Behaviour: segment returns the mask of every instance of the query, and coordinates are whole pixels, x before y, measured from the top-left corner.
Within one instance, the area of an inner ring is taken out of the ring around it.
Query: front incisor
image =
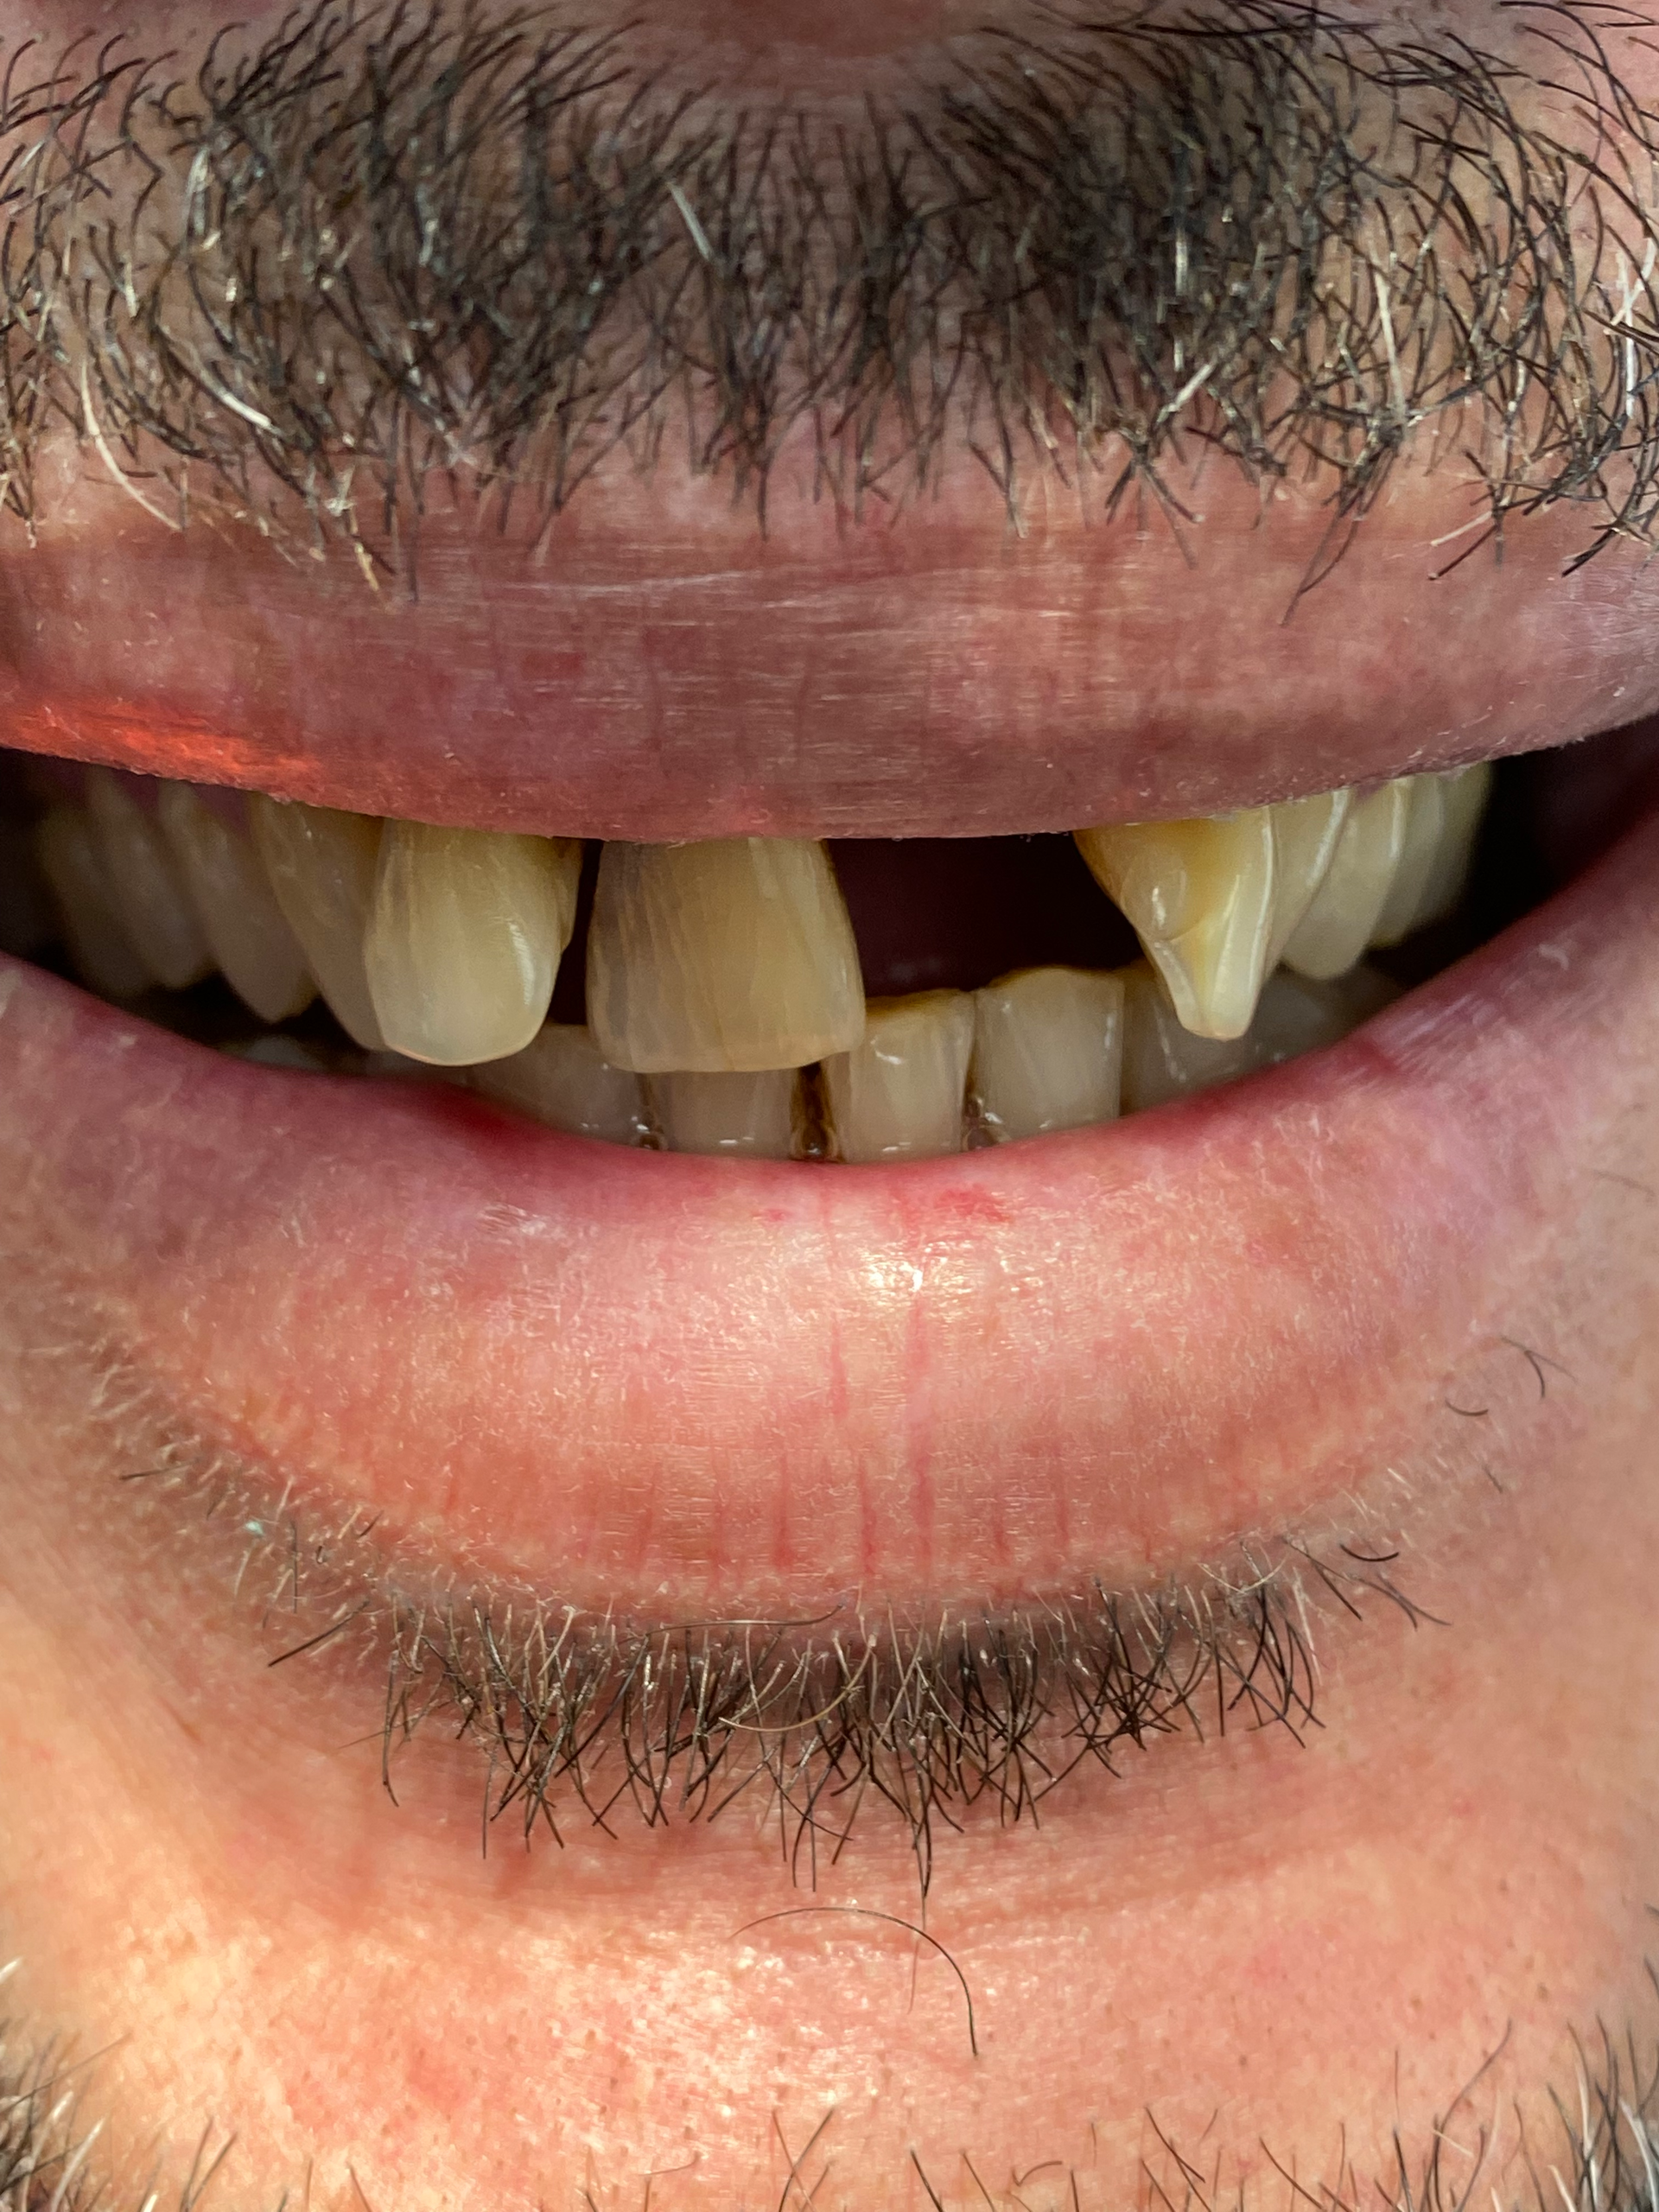
[[[1096,879],[1133,926],[1148,958],[1162,977],[1181,1024],[1194,1035],[1224,1040],[1240,1037],[1249,1027],[1263,981],[1274,912],[1275,862],[1272,808],[1262,807],[1226,816],[1078,830],[1075,841]]]
[[[852,927],[827,855],[817,842],[745,837],[674,846],[607,842],[601,856],[588,942],[587,982],[588,1017],[601,1051],[611,1063],[646,1073],[751,1071],[800,1066],[851,1048],[864,1033],[862,979]]]
[[[580,841],[389,821],[384,832],[364,945],[365,967],[376,1016],[390,1048],[417,1060],[441,1065],[472,1065],[519,1052],[536,1037],[546,1017],[560,960],[574,927],[581,860]]]
[[[974,999],[968,993],[938,990],[869,1001],[865,1036],[853,1051],[824,1060],[822,1089],[827,1127],[835,1156],[850,1165],[922,1159],[955,1154],[962,1149],[966,1082],[974,1039]]]

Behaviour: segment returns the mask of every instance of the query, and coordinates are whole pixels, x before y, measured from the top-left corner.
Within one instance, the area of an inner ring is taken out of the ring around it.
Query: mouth
[[[379,1541],[635,1624],[988,1606],[1150,1586],[1230,1545],[1313,1524],[1364,1484],[1383,1440],[1435,1415],[1535,1259],[1587,1126],[1611,1113],[1624,1063],[1608,1041],[1651,987],[1650,826],[1584,869],[1651,789],[1653,738],[1642,727],[1573,749],[1189,821],[1091,825],[1066,838],[608,844],[419,824],[13,755],[7,767],[10,935],[7,1117],[17,1249],[47,1190],[56,1227],[32,1281],[41,1311],[95,1308],[98,1339],[167,1411],[152,1449],[177,1468],[232,1457],[266,1494],[378,1516]]]

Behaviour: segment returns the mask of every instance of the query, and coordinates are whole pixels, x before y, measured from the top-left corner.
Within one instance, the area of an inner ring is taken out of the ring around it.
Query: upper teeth
[[[671,847],[608,843],[601,853],[587,952],[590,1032],[545,1023],[561,957],[573,933],[582,854],[578,841],[429,827],[251,797],[243,835],[224,795],[164,785],[153,813],[108,771],[89,772],[84,807],[56,805],[36,830],[37,856],[63,912],[69,954],[93,987],[120,998],[156,982],[179,988],[216,966],[264,1021],[288,1019],[317,990],[365,1051],[475,1071],[475,1087],[556,1125],[626,1143],[664,1139],[677,1149],[899,1160],[960,1148],[966,1129],[988,1142],[1107,1119],[1340,1034],[1375,1003],[1373,983],[1320,994],[1365,954],[1450,912],[1459,897],[1491,773],[1485,766],[1207,818],[1081,829],[1077,848],[1138,933],[1151,968],[1115,975],[1058,968],[1024,971],[972,994],[944,990],[866,1004],[852,927],[825,848],[810,841],[738,838]],[[804,1090],[796,1071],[816,1063],[822,1075]]]

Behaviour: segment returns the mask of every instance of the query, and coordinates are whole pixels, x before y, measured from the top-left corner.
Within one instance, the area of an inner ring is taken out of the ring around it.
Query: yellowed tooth
[[[1249,1027],[1262,982],[1274,905],[1274,857],[1271,809],[1259,808],[1218,817],[1091,829],[1076,832],[1077,843],[1091,871],[1135,930],[1148,958],[1164,977],[1179,1020],[1195,1036],[1224,1040],[1241,1036]]]
[[[824,848],[815,842],[749,837],[673,846],[607,842],[601,855],[588,950],[587,995],[590,1025],[607,1060],[643,1072],[753,1071],[798,1066],[850,1049],[863,1033],[862,983],[851,925]]]
[[[1428,773],[1402,779],[1408,785],[1408,798],[1406,828],[1400,859],[1388,895],[1371,934],[1370,944],[1382,950],[1397,944],[1420,925],[1421,913],[1443,839],[1445,821],[1445,786],[1440,776]]]
[[[1194,1038],[1177,1021],[1160,980],[1149,967],[1139,965],[1120,972],[1126,989],[1122,1102],[1124,1113],[1138,1112],[1229,1082],[1339,1040],[1399,994],[1396,987],[1374,970],[1360,966],[1335,982],[1315,982],[1281,970],[1265,983],[1252,1027],[1243,1039],[1220,1041]]]
[[[1330,869],[1351,804],[1352,791],[1344,788],[1301,800],[1278,804],[1271,808],[1274,854],[1274,912],[1264,963],[1269,976],[1278,965],[1287,944],[1307,911]]]
[[[527,1047],[515,1054],[479,1065],[472,1073],[470,1086],[486,1096],[556,1129],[623,1146],[643,1144],[651,1130],[642,1078],[606,1062],[585,1026],[548,1023]]]
[[[377,1020],[390,1048],[438,1066],[469,1065],[518,1052],[536,1036],[545,1019],[561,957],[573,931],[581,863],[581,841],[387,822],[364,942],[365,968]]]
[[[648,1090],[654,1119],[666,1149],[677,1153],[785,1159],[792,1156],[799,1122],[800,1071],[792,1068],[748,1071],[681,1072],[657,1074],[649,1079]]]
[[[158,790],[157,817],[202,925],[213,960],[238,996],[267,1023],[280,1022],[302,1011],[315,995],[315,985],[301,948],[283,914],[251,844],[185,783],[165,783]]]
[[[126,932],[156,980],[168,989],[184,988],[211,973],[213,960],[208,944],[157,820],[145,810],[111,771],[93,768],[86,775],[86,807],[94,843],[105,868],[109,896]]]
[[[1362,957],[1389,896],[1403,848],[1409,806],[1409,792],[1405,780],[1395,780],[1355,803],[1349,815],[1325,878],[1284,949],[1284,963],[1302,976],[1325,981],[1342,974]]]
[[[383,1050],[386,1042],[374,1012],[367,982],[363,945],[382,836],[382,819],[252,795],[247,803],[250,828],[281,911],[298,940],[324,998],[348,1036],[366,1052]]]
[[[974,1038],[974,1001],[969,994],[942,990],[868,1001],[863,1039],[854,1050],[824,1059],[822,1091],[832,1147],[837,1159],[854,1164],[931,1157],[958,1152],[962,1147],[965,1085]]]
[[[1124,987],[1116,975],[1055,966],[1013,973],[974,993],[975,1031],[970,1086],[983,1126],[996,1142],[1113,1120],[1118,1115],[1122,1047]]]
[[[1479,831],[1491,789],[1493,769],[1491,762],[1481,762],[1442,777],[1444,813],[1440,844],[1424,889],[1414,926],[1425,927],[1449,918],[1463,898]]]
[[[157,980],[134,945],[108,893],[105,866],[86,818],[80,810],[67,804],[55,806],[35,826],[35,853],[59,911],[66,944],[76,971],[90,988],[111,1000],[130,998],[153,986]]]

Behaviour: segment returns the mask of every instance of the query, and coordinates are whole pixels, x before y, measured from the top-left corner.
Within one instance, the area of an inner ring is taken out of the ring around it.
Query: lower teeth
[[[37,956],[55,942],[68,969],[99,994],[195,1033],[215,969],[266,1028],[211,1040],[263,1065],[326,1072],[435,1074],[546,1126],[610,1143],[704,1154],[866,1162],[925,1158],[1110,1121],[1269,1066],[1346,1036],[1398,988],[1363,957],[1444,921],[1459,901],[1491,779],[1486,766],[1210,819],[1080,830],[1075,848],[1141,940],[1142,959],[1106,969],[1044,961],[963,988],[865,998],[860,940],[828,848],[804,841],[734,838],[702,845],[602,847],[585,946],[587,1020],[548,1019],[575,917],[583,849],[575,840],[440,830],[92,771],[20,769],[35,801],[30,828],[0,821],[0,949]],[[1069,845],[1021,840],[1084,882]]]

